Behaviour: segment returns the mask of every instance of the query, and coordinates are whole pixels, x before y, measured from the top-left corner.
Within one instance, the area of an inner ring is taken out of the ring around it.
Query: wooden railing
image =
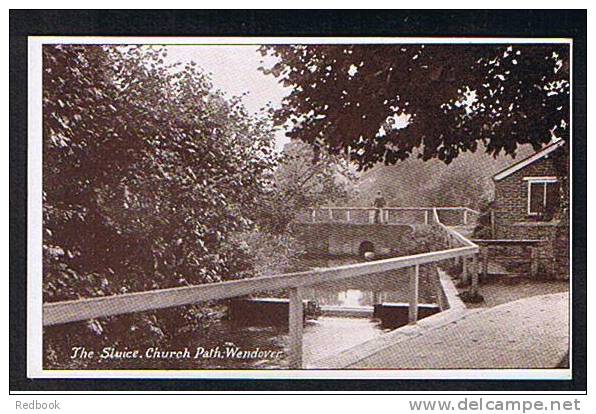
[[[289,354],[290,368],[302,368],[303,303],[302,296],[302,288],[326,282],[342,280],[406,268],[410,268],[409,285],[409,323],[416,323],[418,319],[418,299],[419,269],[420,265],[454,259],[476,257],[479,251],[478,246],[441,223],[436,208],[429,219],[440,225],[446,233],[446,237],[459,245],[444,250],[330,268],[217,283],[157,290],[68,301],[45,303],[43,307],[43,325],[48,326],[105,317],[193,304],[208,301],[227,299],[261,292],[285,289],[289,290]]]
[[[315,207],[310,209],[310,215],[301,217],[303,222],[320,223],[336,222],[351,223],[371,224],[375,222],[375,215],[378,215],[381,223],[388,224],[400,224],[404,223],[411,224],[429,224],[431,220],[431,216],[435,210],[448,213],[456,214],[460,225],[466,225],[473,224],[475,219],[479,217],[480,212],[467,207],[386,207],[382,208],[368,207],[337,207],[329,206],[327,207]]]
[[[485,280],[487,280],[488,276],[489,251],[494,248],[513,247],[524,250],[528,249],[530,254],[526,257],[520,256],[512,256],[502,255],[494,257],[493,260],[504,260],[510,262],[514,261],[519,262],[525,262],[529,264],[529,272],[531,277],[536,277],[538,272],[538,266],[539,262],[538,251],[547,241],[543,239],[476,239],[472,241],[480,246],[480,256],[482,260],[482,273]],[[555,260],[551,257],[550,261]]]
[[[455,259],[456,261],[461,260],[462,262],[462,267],[461,280],[465,283],[469,282],[469,276],[471,273],[471,293],[475,295],[478,291],[479,280],[478,277],[478,254],[481,250],[477,244],[463,236],[455,230],[445,225],[440,221],[437,209],[433,209],[433,222],[437,225],[442,228],[446,238],[446,242],[450,249],[457,245],[461,246],[476,247],[476,254],[468,256],[461,256]],[[481,213],[470,209],[471,212],[479,217]],[[471,269],[469,269],[468,259],[471,259]],[[465,221],[467,224],[467,217]]]

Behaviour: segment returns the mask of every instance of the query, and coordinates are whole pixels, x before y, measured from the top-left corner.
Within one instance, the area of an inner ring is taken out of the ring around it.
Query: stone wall
[[[344,256],[359,255],[361,245],[366,242],[371,243],[376,254],[383,256],[387,255],[396,256],[402,253],[402,248],[408,244],[403,241],[411,236],[413,229],[410,225],[382,225],[335,223],[317,223],[313,224],[301,223],[293,226],[295,236],[299,238],[304,244],[307,254],[314,255],[323,255]]]

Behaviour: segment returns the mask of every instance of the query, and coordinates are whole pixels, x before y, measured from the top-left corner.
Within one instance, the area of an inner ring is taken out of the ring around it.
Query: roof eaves
[[[493,176],[493,180],[499,181],[535,162],[541,159],[563,145],[564,145],[565,141],[561,139],[558,139],[546,147],[526,158],[502,170]]]

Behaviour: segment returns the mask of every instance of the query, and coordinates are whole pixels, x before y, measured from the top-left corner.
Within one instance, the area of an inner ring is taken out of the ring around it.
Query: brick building
[[[569,230],[567,178],[568,165],[563,140],[556,140],[541,150],[501,171],[493,176],[495,187],[495,197],[491,212],[493,237],[500,239],[542,239],[547,241],[540,252],[542,258],[541,262],[544,270],[558,277],[568,277],[569,267]]]

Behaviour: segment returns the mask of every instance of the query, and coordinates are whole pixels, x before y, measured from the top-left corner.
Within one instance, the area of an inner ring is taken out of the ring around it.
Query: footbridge
[[[410,325],[416,325],[418,321],[419,275],[420,266],[427,264],[436,264],[449,260],[462,261],[464,278],[471,260],[472,267],[476,265],[479,247],[459,232],[455,226],[470,226],[480,213],[464,207],[428,207],[406,208],[391,207],[380,210],[360,207],[323,207],[310,210],[298,220],[297,225],[302,226],[322,239],[327,238],[327,246],[333,245],[334,238],[356,240],[345,245],[338,242],[336,251],[353,253],[355,245],[360,246],[363,238],[378,244],[392,254],[392,238],[399,238],[407,236],[407,230],[419,225],[432,225],[445,240],[445,249],[404,256],[397,255],[379,260],[328,268],[208,284],[147,291],[48,303],[43,303],[43,323],[44,327],[116,315],[120,315],[245,296],[267,291],[286,290],[289,294],[289,359],[291,368],[298,369],[303,367],[302,351],[304,320],[303,289],[326,282],[368,277],[379,273],[405,269],[409,275],[409,301],[408,316]],[[317,233],[316,228],[321,225],[328,226],[328,233]],[[378,211],[381,218],[377,224],[373,218]],[[475,269],[472,273],[473,283],[478,273]]]
[[[364,225],[368,224],[399,225],[430,224],[437,221],[432,215],[437,212],[437,219],[443,224],[449,226],[464,226],[476,224],[480,212],[467,207],[386,207],[382,208],[364,207],[328,206],[324,207],[314,207],[306,210],[298,216],[297,221],[301,223],[340,223]]]
[[[432,225],[438,222],[448,226],[457,226],[459,232],[469,232],[475,225],[480,213],[467,207],[390,207],[379,209],[367,207],[320,207],[310,209],[300,214],[292,227],[295,235],[303,241],[308,254],[333,256],[354,255],[362,256],[366,252],[371,252],[378,256],[398,256],[404,253],[404,248],[416,241],[412,240],[415,227]]]

